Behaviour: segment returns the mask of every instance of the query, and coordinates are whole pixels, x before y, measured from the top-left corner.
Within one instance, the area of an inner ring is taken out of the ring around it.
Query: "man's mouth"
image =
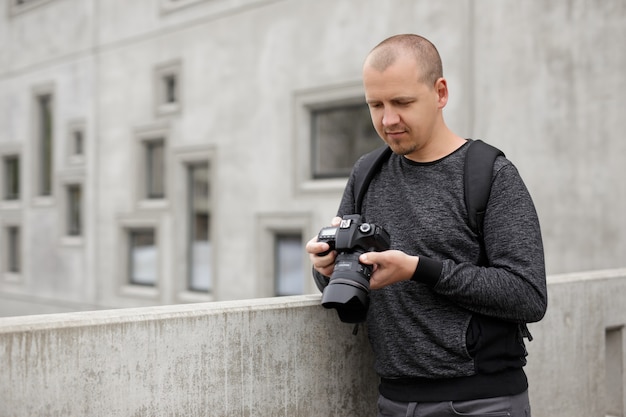
[[[387,131],[384,133],[388,136],[392,137],[401,135],[405,133],[407,131],[403,130],[398,130],[396,131]]]

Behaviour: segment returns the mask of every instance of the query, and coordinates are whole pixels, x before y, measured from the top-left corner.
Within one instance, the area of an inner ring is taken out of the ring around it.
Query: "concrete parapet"
[[[341,323],[334,312],[319,307],[319,295],[47,315],[0,318],[0,417],[69,416],[375,416],[377,378],[372,370],[372,357],[363,329],[354,337],[351,325]],[[549,277],[549,312],[541,322],[529,326],[535,340],[528,343],[529,361],[527,368],[534,417],[582,417],[624,414],[625,379],[626,269]]]
[[[357,416],[373,415],[376,396],[376,377],[372,370],[371,357],[364,330],[354,336],[350,325],[341,323],[333,312],[319,306],[319,295],[254,300],[19,317],[0,319],[0,417],[71,416]]]
[[[535,340],[527,344],[529,355],[526,371],[529,377],[531,402],[533,409],[533,417],[563,417],[624,416],[626,408],[626,330],[626,269],[618,269],[549,276],[548,281],[548,308],[546,316],[541,322],[528,326]]]

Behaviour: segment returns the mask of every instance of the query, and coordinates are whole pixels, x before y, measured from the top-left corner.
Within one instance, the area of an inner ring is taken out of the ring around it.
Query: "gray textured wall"
[[[141,306],[189,301],[180,298],[181,223],[176,196],[164,206],[146,208],[136,201],[136,134],[145,127],[167,129],[171,162],[182,152],[209,148],[214,154],[215,230],[217,284],[210,299],[221,300],[268,296],[267,251],[263,251],[261,219],[298,217],[305,234],[312,236],[334,216],[343,181],[307,185],[301,175],[306,163],[306,126],[301,119],[301,97],[331,97],[342,89],[359,90],[362,59],[377,42],[394,33],[417,32],[431,39],[440,48],[452,97],[445,111],[447,122],[461,135],[483,139],[503,149],[519,168],[535,200],[545,239],[547,267],[549,274],[626,266],[625,185],[621,174],[626,163],[625,119],[626,99],[626,60],[621,40],[626,38],[626,1],[556,0],[548,3],[505,0],[418,1],[408,0],[312,0],[187,1],[188,6],[171,11],[167,0],[107,1],[53,0],[20,14],[0,14],[0,146],[17,146],[23,153],[23,200],[17,207],[0,205],[0,219],[17,216],[24,226],[24,269],[20,283],[0,279],[0,296],[14,312],[66,311],[94,308]],[[34,198],[32,95],[41,86],[55,92],[56,184],[76,174],[85,182],[85,235],[80,246],[63,244],[60,228],[62,212],[58,198],[43,204]],[[149,295],[121,290],[120,228],[128,217],[148,220],[158,226],[162,247],[159,288]],[[154,69],[173,60],[181,63],[183,88],[181,111],[172,117],[155,114]],[[85,163],[78,168],[68,163],[64,153],[68,124],[75,120],[85,121],[88,142]],[[0,0],[0,10],[10,10],[8,0]],[[177,188],[172,168],[171,187]]]

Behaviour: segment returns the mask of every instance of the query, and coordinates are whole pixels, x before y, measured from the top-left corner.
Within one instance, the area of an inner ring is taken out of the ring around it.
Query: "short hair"
[[[424,37],[414,34],[399,34],[385,39],[372,49],[368,56],[367,63],[377,70],[382,71],[394,63],[399,56],[404,53],[412,54],[416,59],[421,70],[420,80],[432,86],[439,78],[443,77],[443,70],[441,58],[434,44]]]

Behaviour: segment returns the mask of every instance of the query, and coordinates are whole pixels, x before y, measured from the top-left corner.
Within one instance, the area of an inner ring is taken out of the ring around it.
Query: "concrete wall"
[[[0,315],[126,307],[272,296],[271,234],[278,227],[301,231],[306,241],[335,214],[344,181],[309,181],[306,100],[332,100],[360,94],[361,67],[365,54],[381,39],[399,32],[419,32],[434,41],[442,55],[452,97],[445,111],[447,122],[461,135],[483,139],[502,148],[519,168],[535,200],[545,239],[547,268],[550,274],[626,266],[626,217],[622,214],[626,199],[623,167],[626,163],[626,117],[626,58],[619,40],[626,38],[626,2],[622,0],[555,0],[548,3],[507,0],[457,0],[452,8],[447,2],[404,0],[133,0],[33,0],[25,10],[16,13],[13,0],[0,0],[0,152],[17,150],[22,157],[22,199],[15,204],[0,203],[0,226],[13,222],[23,227],[23,270],[17,279],[5,277],[5,259],[0,256]],[[183,157],[201,153],[211,155],[214,196],[212,238],[216,251],[214,258],[215,287],[209,295],[185,292],[184,212],[180,168]],[[35,196],[33,95],[42,89],[55,93],[55,195],[43,202]],[[159,230],[159,284],[147,291],[125,285],[122,229],[127,225],[147,224]],[[138,195],[138,136],[155,129],[167,134],[169,199],[156,205],[145,204]],[[78,241],[64,239],[62,184],[78,178],[84,185],[84,234]],[[172,62],[180,66],[182,101],[177,112],[163,114],[156,110],[155,70]],[[70,126],[77,122],[85,124],[86,154],[80,165],[69,161],[66,152]],[[306,267],[302,277],[307,292],[315,292]]]
[[[249,416],[319,416],[372,415],[375,405],[376,378],[371,369],[371,360],[364,331],[353,337],[351,326],[339,322],[335,314],[320,307],[317,295],[291,298],[262,299],[243,302],[224,302],[187,306],[173,306],[0,319],[0,366],[3,370],[0,386],[0,417],[35,416]]]
[[[550,276],[548,282],[549,305],[546,316],[540,323],[528,325],[535,339],[526,345],[529,352],[527,371],[531,385],[530,392],[534,417],[557,417],[626,416],[626,310],[623,305],[626,298],[626,269]]]
[[[71,415],[92,416],[300,416],[374,416],[377,380],[372,371],[372,359],[364,330],[352,336],[352,326],[339,322],[335,313],[319,306],[319,296],[292,297],[22,317],[0,319],[0,417],[65,416]],[[626,295],[626,269],[580,274],[552,276],[549,281],[549,310],[543,321],[529,326],[535,340],[528,344],[530,393],[534,417],[578,417],[623,416],[625,411],[626,385],[626,313],[622,307]]]

